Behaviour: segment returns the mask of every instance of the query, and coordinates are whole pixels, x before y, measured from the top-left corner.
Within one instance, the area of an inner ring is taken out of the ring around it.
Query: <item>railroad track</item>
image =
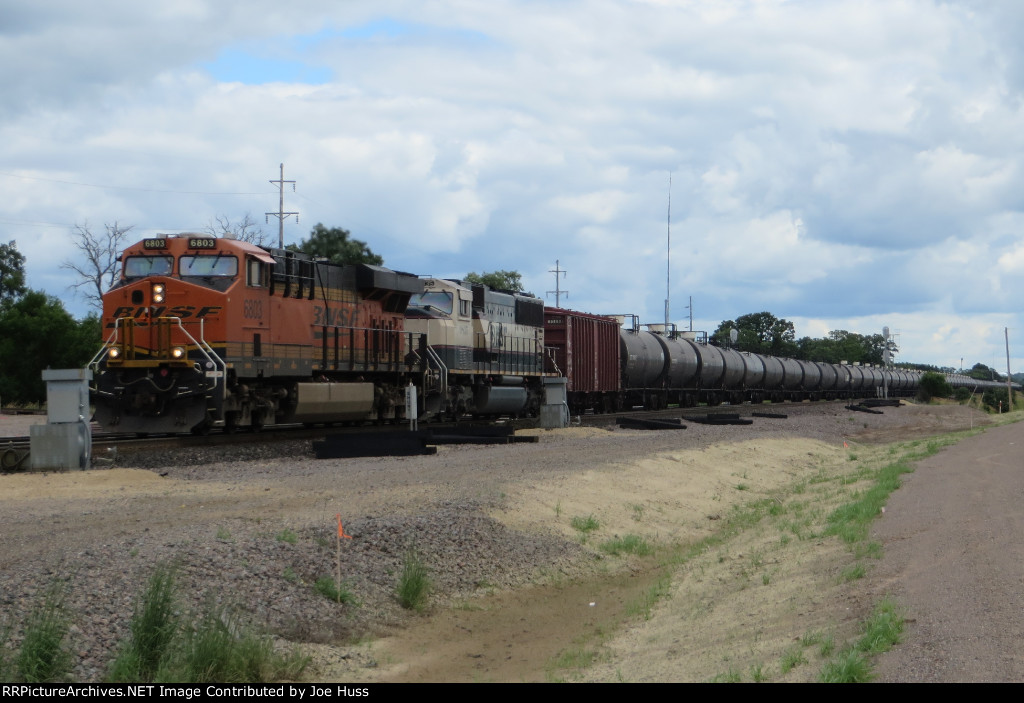
[[[240,431],[232,433],[213,431],[206,435],[157,435],[145,437],[103,432],[93,429],[91,458],[93,465],[99,467],[110,462],[112,456],[122,457],[139,452],[150,452],[188,448],[206,448],[227,447],[245,444],[324,439],[328,435],[388,433],[408,427],[406,422],[396,424],[307,427],[303,425],[283,425],[264,428],[258,433]],[[30,469],[30,436],[17,437],[0,438],[0,471],[8,473]],[[423,429],[440,430],[454,430],[471,423],[440,422],[421,425]],[[536,426],[536,420],[525,421],[518,420],[510,423],[517,429]]]
[[[307,427],[300,425],[288,425],[263,428],[260,433],[246,432],[229,433],[214,431],[207,435],[170,435],[143,437],[94,431],[92,437],[92,457],[94,465],[101,466],[110,462],[112,456],[122,457],[138,452],[149,452],[187,448],[215,448],[244,444],[323,439],[328,435],[358,434],[394,432],[404,427],[405,423],[399,424]],[[571,424],[598,427],[617,425],[619,418],[638,420],[696,422],[719,415],[749,418],[755,413],[784,414],[793,409],[824,409],[844,406],[856,401],[845,400],[705,406],[656,410],[631,410],[614,413],[573,416]],[[0,471],[7,472],[23,471],[29,468],[30,437],[0,438]],[[505,421],[517,430],[536,427],[536,418],[525,418]],[[468,423],[424,423],[423,429],[452,430]]]
[[[844,407],[852,403],[857,403],[862,401],[847,399],[830,400],[752,404],[686,407],[682,408],[677,407],[654,411],[648,410],[631,410],[614,413],[590,414],[572,417],[573,424],[600,427],[616,425],[620,417],[638,420],[655,420],[680,419],[684,422],[693,421],[718,414],[725,415],[737,415],[747,419],[754,413],[784,413],[793,409],[807,409]]]

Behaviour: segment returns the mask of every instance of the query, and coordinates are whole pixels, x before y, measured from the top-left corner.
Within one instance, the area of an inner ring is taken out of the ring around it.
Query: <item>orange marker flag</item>
[[[352,536],[348,535],[344,532],[340,514],[336,514],[336,517],[338,525],[338,538],[343,538],[352,539]]]

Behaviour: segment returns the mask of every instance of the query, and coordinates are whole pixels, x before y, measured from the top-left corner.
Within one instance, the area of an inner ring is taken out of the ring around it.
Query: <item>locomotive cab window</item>
[[[236,257],[217,254],[219,255],[184,255],[180,257],[180,276],[185,277],[235,277],[238,272],[238,262]]]
[[[453,308],[453,298],[451,293],[442,291],[427,291],[412,296],[409,302],[409,306],[428,308],[432,308],[446,315],[451,315]]]
[[[142,278],[150,276],[169,275],[173,272],[173,257],[169,256],[129,256],[124,263],[124,278]]]
[[[265,283],[265,268],[261,261],[251,258],[247,258],[246,262],[247,270],[247,285],[251,287],[264,287]]]

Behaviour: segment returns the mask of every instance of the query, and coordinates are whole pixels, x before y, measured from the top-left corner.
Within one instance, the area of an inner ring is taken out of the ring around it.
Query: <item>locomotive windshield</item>
[[[429,291],[413,295],[408,304],[410,307],[431,307],[436,309],[445,314],[451,314],[453,307],[453,297],[450,292],[436,291]]]
[[[232,277],[238,274],[238,264],[236,256],[217,255],[184,255],[180,257],[179,262],[180,276],[185,277]]]
[[[132,256],[127,258],[124,264],[124,276],[127,278],[136,278],[160,275],[171,275],[173,268],[173,257],[169,256]]]

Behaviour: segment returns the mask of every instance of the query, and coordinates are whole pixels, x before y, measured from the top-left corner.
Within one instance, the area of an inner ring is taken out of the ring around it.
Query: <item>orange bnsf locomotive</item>
[[[103,324],[106,342],[93,361],[95,418],[106,430],[142,433],[204,432],[213,426],[259,428],[266,424],[401,419],[404,415],[405,388],[411,383],[422,389],[429,373],[425,334],[405,330],[404,315],[410,297],[423,292],[423,283],[415,276],[369,265],[339,266],[314,260],[304,254],[202,235],[159,235],[128,247],[122,254],[121,280],[104,296]]]

